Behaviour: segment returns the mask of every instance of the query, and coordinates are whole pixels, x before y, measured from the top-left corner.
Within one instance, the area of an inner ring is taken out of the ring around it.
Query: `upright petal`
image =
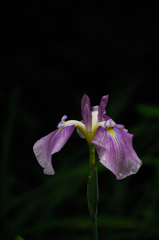
[[[61,149],[65,144],[73,132],[73,131],[75,127],[74,125],[69,125],[71,126],[66,126],[68,127],[58,129],[44,137],[39,140],[34,144],[33,149],[35,155],[39,163],[44,169],[44,173],[46,174],[53,175],[54,173],[54,171],[51,164],[51,155],[61,150]]]
[[[142,163],[140,159],[138,157],[132,146],[132,141],[133,135],[130,134],[120,128],[119,128],[115,126],[114,128],[110,128],[106,129],[99,127],[94,138],[93,142],[92,142],[95,146],[99,155],[100,161],[101,163],[115,174],[117,179],[118,180],[122,179],[132,174],[135,174],[139,169]],[[104,151],[103,153],[103,147],[108,150]],[[102,135],[102,140],[98,140],[100,139]]]
[[[103,96],[100,103],[98,110],[98,122],[101,122],[102,120],[103,115],[105,111],[105,110],[108,100],[109,95],[105,95],[107,96]]]
[[[86,128],[87,132],[91,132],[92,124],[92,116],[90,108],[90,101],[89,97],[85,94],[84,95],[81,102],[81,108],[83,120]]]

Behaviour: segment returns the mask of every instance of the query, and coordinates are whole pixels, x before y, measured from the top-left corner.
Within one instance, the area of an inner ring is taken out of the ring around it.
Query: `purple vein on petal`
[[[105,110],[108,100],[109,95],[105,95],[107,96],[103,96],[100,103],[98,110],[98,122],[101,122],[102,120],[103,115],[105,111]]]
[[[51,155],[55,153],[60,151],[61,149],[66,143],[73,132],[75,127],[74,125],[71,125],[64,128],[58,129],[44,137],[39,140],[34,144],[33,149],[35,155],[39,163],[44,169],[44,173],[48,174],[52,174],[49,172],[53,172],[52,170],[51,159]]]
[[[81,102],[81,108],[82,116],[87,132],[90,132],[92,127],[92,116],[90,108],[90,101],[89,97],[85,94],[84,95]]]
[[[113,136],[110,131],[108,131],[101,127],[99,127],[94,138],[92,143],[94,144],[97,150],[100,160],[102,164],[116,175],[117,180],[122,179],[132,174],[135,174],[139,169],[142,163],[141,161],[134,150],[132,145],[132,141],[133,135],[128,133],[120,128],[116,127],[115,126],[112,130],[113,132]],[[104,149],[108,149],[105,151],[104,153]]]

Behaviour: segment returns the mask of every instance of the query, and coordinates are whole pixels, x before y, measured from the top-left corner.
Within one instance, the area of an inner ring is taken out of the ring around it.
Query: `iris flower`
[[[107,104],[108,99],[108,95],[102,97],[101,101],[99,106],[92,107],[91,110],[90,99],[85,93],[81,102],[81,112],[83,120],[81,121],[72,120],[66,121],[67,117],[66,115],[63,116],[60,123],[58,124],[57,129],[39,140],[34,144],[33,149],[35,155],[39,163],[44,169],[44,173],[52,176],[55,172],[52,166],[51,158],[54,153],[59,152],[66,143],[72,134],[76,127],[79,136],[86,139],[89,145],[94,145],[99,156],[100,162],[107,168],[114,173],[118,181],[132,174],[135,174],[139,169],[142,163],[134,150],[132,145],[132,141],[133,135],[126,130],[123,125],[115,123],[110,117],[106,115],[105,109]]]

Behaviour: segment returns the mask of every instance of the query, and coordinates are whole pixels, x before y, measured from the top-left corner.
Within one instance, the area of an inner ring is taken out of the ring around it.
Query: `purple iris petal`
[[[90,132],[92,127],[92,116],[90,108],[91,107],[90,105],[90,101],[89,97],[85,94],[84,95],[81,102],[81,106],[82,116],[87,132]]]
[[[98,110],[98,122],[101,122],[102,120],[103,115],[107,104],[109,95],[105,95],[107,96],[103,96],[100,103]]]
[[[129,132],[127,131],[129,130],[125,129],[125,126],[121,124],[116,124],[116,128],[117,127],[127,132]]]
[[[33,149],[35,155],[39,163],[44,169],[44,173],[51,175],[55,174],[51,164],[51,155],[61,150],[61,149],[65,144],[73,132],[73,131],[75,127],[74,125],[71,125],[64,128],[58,129],[44,137],[39,140],[34,144]]]
[[[112,119],[107,115],[105,115],[103,114],[102,118],[106,121],[110,119]]]
[[[100,127],[98,129],[93,140],[92,144],[94,144],[97,150],[100,160],[101,163],[110,170],[116,175],[117,180],[122,179],[132,174],[135,174],[139,169],[142,163],[140,159],[139,159],[132,146],[132,141],[133,135],[130,134],[120,128],[116,127],[105,130],[104,128]]]
[[[98,154],[100,159],[102,159],[103,156],[107,150],[107,142],[105,136],[106,138],[105,133],[105,129],[103,127],[99,127],[97,130],[93,140],[92,143],[96,148]]]

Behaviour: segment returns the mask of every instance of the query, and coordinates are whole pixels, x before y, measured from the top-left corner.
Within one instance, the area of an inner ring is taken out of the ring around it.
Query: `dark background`
[[[32,151],[33,144],[42,137],[55,130],[63,115],[67,115],[69,119],[81,120],[81,100],[84,93],[90,96],[92,106],[98,105],[102,96],[109,94],[107,113],[115,122],[124,124],[130,133],[134,134],[133,144],[136,152],[143,162],[143,165],[137,174],[120,181],[117,181],[112,173],[99,163],[98,155],[96,159],[99,176],[99,188],[100,192],[98,218],[99,239],[119,240],[130,239],[159,239],[159,218],[159,144],[158,135],[159,131],[158,68],[158,51],[159,35],[158,7],[145,3],[141,5],[129,2],[126,5],[119,1],[110,1],[103,5],[99,2],[91,3],[83,1],[64,1],[60,0],[43,2],[25,1],[17,3],[6,4],[2,9],[1,45],[2,61],[1,66],[2,70],[0,90],[1,126],[0,172],[1,182],[1,226],[0,239],[13,240],[20,234],[25,240],[77,239],[92,239],[92,232],[87,205],[86,190],[89,171],[89,157],[87,141],[79,138],[75,131],[64,148],[58,153],[53,156],[53,164],[56,174],[52,176],[44,175]]]

